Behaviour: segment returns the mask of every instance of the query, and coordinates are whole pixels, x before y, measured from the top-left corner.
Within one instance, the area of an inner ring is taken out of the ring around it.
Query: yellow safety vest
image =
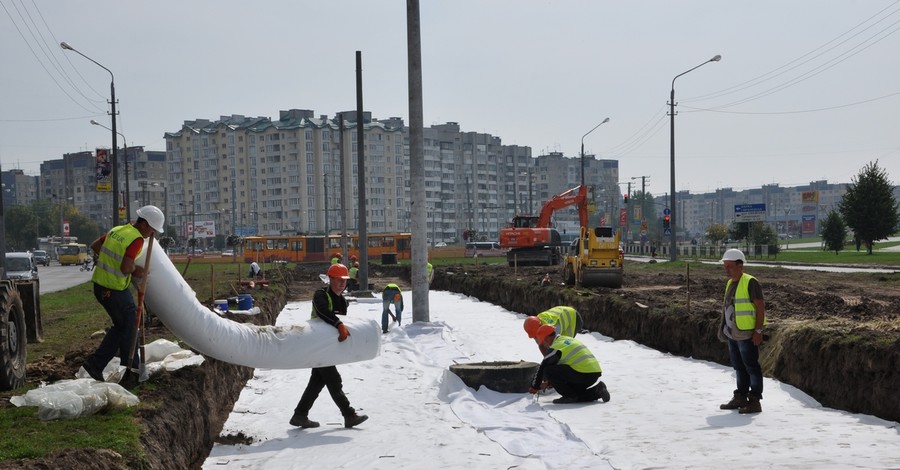
[[[322,289],[326,292],[325,293],[328,300],[328,305],[329,311],[333,311],[333,301],[329,292],[328,292],[331,288],[327,286]],[[311,319],[314,319],[318,318],[318,311],[317,313],[315,302],[313,302],[312,307],[311,315]]]
[[[750,280],[755,278],[749,274],[743,273],[735,290],[734,296],[735,322],[738,329],[743,331],[754,330],[756,327],[756,308],[750,298],[749,291],[749,284]],[[725,295],[727,298],[727,293],[732,283],[731,278],[726,283]],[[767,324],[767,320],[764,316],[764,325]]]
[[[351,267],[349,271],[349,275],[350,279],[357,279],[359,269],[355,267]]]
[[[112,228],[107,234],[99,254],[92,278],[92,281],[102,286],[113,290],[122,291],[127,288],[131,280],[131,274],[122,274],[121,265],[127,249],[134,240],[142,237],[141,233],[130,223]]]
[[[574,308],[565,306],[558,306],[550,309],[537,315],[542,324],[547,324],[555,327],[558,335],[573,337],[576,335],[576,321],[577,313]]]
[[[586,373],[592,373],[603,372],[598,360],[585,345],[576,339],[568,336],[558,335],[554,340],[550,347],[561,352],[560,364],[568,365],[577,372]]]

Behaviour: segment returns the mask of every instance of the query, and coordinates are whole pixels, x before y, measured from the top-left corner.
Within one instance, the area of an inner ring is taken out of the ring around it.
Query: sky
[[[776,183],[790,187],[818,180],[849,182],[866,164],[877,160],[894,184],[900,183],[900,140],[894,111],[900,104],[900,33],[900,2],[893,0],[822,2],[817,0],[734,2],[710,0],[648,1],[457,0],[421,2],[424,125],[458,122],[463,131],[491,133],[506,143],[531,147],[534,156],[553,151],[575,158],[584,144],[585,153],[619,160],[620,182],[648,176],[647,190],[658,195],[670,191],[669,95],[674,77],[704,63],[676,80],[676,189],[702,193],[725,187],[741,189]],[[92,118],[109,127],[109,73],[58,44],[63,41],[113,71],[120,131],[128,144],[164,151],[164,133],[179,130],[183,121],[236,114],[277,118],[280,110],[299,108],[329,115],[356,108],[355,52],[362,51],[364,108],[377,118],[402,117],[408,124],[406,2],[272,0],[263,4],[230,0],[127,2],[111,0],[64,2],[41,0],[0,0],[0,158],[4,170],[17,168],[36,175],[42,161],[111,144],[110,132],[89,123]],[[705,63],[719,53],[722,61]]]
[[[206,469],[364,468],[369,469],[430,468],[602,469],[673,468],[895,468],[900,458],[900,423],[826,408],[795,387],[765,378],[761,414],[743,415],[717,407],[730,399],[735,382],[731,367],[665,354],[628,340],[617,341],[595,332],[578,336],[600,360],[611,400],[605,403],[554,405],[555,392],[535,398],[527,393],[499,393],[483,387],[473,390],[448,369],[454,363],[506,361],[541,361],[537,346],[522,330],[524,315],[458,294],[433,290],[430,295],[430,322],[410,323],[410,311],[382,337],[381,353],[374,360],[338,365],[350,404],[370,419],[352,429],[344,429],[340,412],[324,390],[308,416],[322,424],[320,428],[300,429],[287,424],[308,380],[309,369],[282,370],[256,369],[224,425],[221,435],[241,434],[253,440],[250,444],[216,445],[202,466]],[[279,326],[307,321],[311,305],[309,301],[289,303],[278,317]],[[377,303],[353,302],[347,315],[378,320],[381,314],[380,298]]]

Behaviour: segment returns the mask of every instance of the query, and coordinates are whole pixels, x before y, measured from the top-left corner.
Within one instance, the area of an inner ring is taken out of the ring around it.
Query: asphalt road
[[[38,266],[38,276],[40,280],[40,293],[43,294],[63,290],[85,282],[89,282],[91,278],[92,272],[88,271],[81,271],[80,266],[61,266],[55,261],[51,261],[51,265],[46,267],[42,266]]]

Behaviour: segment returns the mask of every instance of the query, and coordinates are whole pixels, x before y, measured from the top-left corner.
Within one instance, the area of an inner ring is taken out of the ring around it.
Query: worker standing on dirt
[[[290,420],[291,425],[303,428],[313,428],[318,427],[319,423],[308,418],[308,413],[323,388],[327,388],[330,395],[344,417],[344,424],[346,428],[351,428],[367,420],[367,415],[358,415],[350,405],[349,400],[344,393],[342,387],[342,379],[335,365],[326,367],[312,368],[308,384]],[[351,335],[337,315],[347,315],[348,303],[342,294],[349,278],[349,271],[343,264],[337,263],[330,266],[327,272],[330,284],[314,292],[311,319],[318,318],[335,327],[338,332],[338,341],[343,342]]]
[[[388,333],[388,319],[389,315],[394,317],[394,321],[399,325],[400,325],[403,308],[403,300],[401,291],[398,285],[394,283],[389,283],[384,289],[382,293],[383,306],[382,321],[382,330],[383,334]],[[390,307],[392,303],[394,306],[395,313],[391,315]]]
[[[248,273],[248,277],[253,278],[260,278],[261,276],[261,269],[259,265],[256,261],[252,261],[250,265]]]
[[[722,260],[728,280],[726,285],[721,325],[718,331],[718,336],[721,341],[727,342],[732,365],[735,370],[737,387],[733,394],[733,398],[727,403],[720,405],[720,409],[727,410],[738,409],[740,414],[757,413],[762,411],[760,402],[763,390],[763,376],[759,359],[759,346],[763,341],[763,328],[766,323],[765,306],[761,287],[756,278],[743,272],[743,266],[746,261],[743,252],[737,249],[729,249],[724,254]]]
[[[154,232],[163,234],[165,223],[165,216],[159,208],[150,205],[139,208],[136,212],[137,218],[135,222],[114,227],[91,244],[91,249],[98,255],[96,268],[93,272],[92,279],[95,298],[104,308],[112,321],[112,326],[107,332],[96,351],[85,360],[83,367],[90,377],[102,382],[104,378],[102,372],[109,362],[118,352],[122,366],[126,366],[126,373],[120,381],[127,389],[137,385],[138,377],[139,359],[136,347],[134,356],[129,358],[137,331],[136,318],[137,305],[129,288],[133,277],[144,277],[145,267],[135,265],[135,259],[143,252],[145,238],[153,236]]]
[[[354,291],[359,290],[358,276],[359,268],[359,262],[354,261],[352,266],[349,270],[348,291]]]
[[[544,389],[552,387],[562,396],[552,401],[556,404],[591,402],[600,399],[607,403],[611,398],[604,382],[599,380],[602,374],[602,369],[599,362],[586,345],[574,338],[562,335],[557,335],[554,327],[550,325],[541,325],[534,336],[543,349],[547,351],[529,388],[530,393],[535,394]]]

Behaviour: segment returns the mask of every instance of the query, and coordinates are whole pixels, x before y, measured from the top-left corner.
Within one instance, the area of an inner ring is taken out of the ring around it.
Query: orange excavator
[[[516,215],[509,226],[500,230],[500,244],[502,248],[508,249],[507,256],[509,266],[520,265],[540,265],[549,266],[559,264],[561,259],[561,237],[558,231],[552,227],[551,218],[555,211],[569,206],[576,205],[578,209],[580,226],[585,228],[588,224],[589,202],[588,194],[589,190],[587,186],[581,185],[554,196],[546,203],[538,216]]]

